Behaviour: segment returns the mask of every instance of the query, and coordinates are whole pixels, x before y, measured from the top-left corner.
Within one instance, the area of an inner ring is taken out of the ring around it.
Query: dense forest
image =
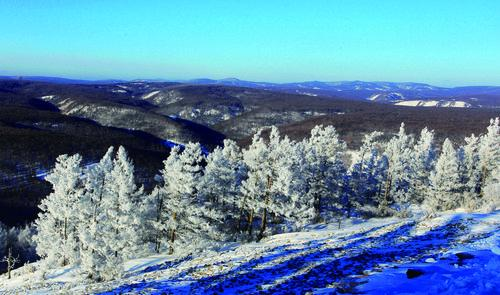
[[[464,138],[464,145],[456,146],[447,138],[438,150],[433,131],[424,128],[418,137],[407,134],[403,123],[398,133],[387,140],[382,132],[367,133],[358,152],[348,156],[346,146],[333,126],[317,126],[311,130],[310,136],[299,142],[281,135],[276,127],[271,127],[266,136],[260,131],[254,135],[250,145],[242,150],[234,141],[229,140],[208,155],[197,142],[174,147],[164,163],[164,167],[154,179],[156,186],[150,192],[137,183],[133,163],[123,147],[109,149],[99,162],[92,165],[84,165],[79,154],[58,156],[55,167],[45,179],[52,185],[52,192],[40,204],[41,213],[33,226],[9,230],[0,230],[0,251],[8,254],[6,261],[20,255],[33,259],[35,246],[36,253],[42,260],[40,267],[48,269],[62,265],[77,264],[84,275],[93,280],[105,280],[120,277],[124,260],[154,253],[176,253],[194,251],[229,241],[258,241],[266,235],[300,230],[309,223],[336,222],[341,228],[342,220],[353,216],[367,218],[378,216],[410,216],[415,206],[423,208],[430,217],[437,212],[461,208],[469,210],[492,210],[499,205],[500,149],[500,135],[499,118],[491,120],[484,134]]]

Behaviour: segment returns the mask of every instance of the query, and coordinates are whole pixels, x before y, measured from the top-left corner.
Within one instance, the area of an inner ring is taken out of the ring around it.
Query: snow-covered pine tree
[[[483,195],[482,196],[481,209],[486,211],[491,212],[500,208],[500,167],[497,165],[492,171],[492,175],[494,175],[494,179],[488,183],[486,185],[482,190]]]
[[[450,140],[446,139],[443,144],[441,153],[436,163],[435,168],[430,177],[431,191],[425,202],[428,209],[432,212],[454,209],[458,207],[462,204],[462,200],[460,192],[461,188],[458,156]]]
[[[168,228],[167,222],[169,215],[164,208],[165,208],[166,196],[165,191],[158,186],[156,186],[151,193],[147,195],[141,205],[142,217],[142,224],[144,228],[144,232],[146,233],[146,242],[150,242],[154,244],[154,251],[159,254],[167,238]]]
[[[379,171],[380,151],[379,143],[375,140],[383,134],[376,131],[365,135],[361,146],[358,152],[353,156],[352,163],[347,176],[349,188],[348,198],[349,208],[354,208],[362,213],[366,211],[374,211],[373,207],[377,205],[377,194],[380,189],[380,183],[379,183],[381,171]]]
[[[257,214],[260,218],[260,228],[257,239],[261,239],[268,227],[269,218],[276,220],[289,218],[295,226],[299,226],[297,216],[308,216],[312,210],[308,204],[310,200],[304,197],[305,187],[301,173],[305,159],[305,150],[298,150],[301,146],[291,141],[286,137],[281,138],[278,129],[273,126],[270,131],[269,141],[267,145],[259,132],[254,137],[251,145],[243,151],[243,158],[248,170],[247,178],[242,184],[242,190],[245,207],[249,210],[249,216],[247,224],[249,235],[252,236],[253,224],[253,217]],[[295,218],[290,219],[293,215]]]
[[[36,250],[38,255],[44,259],[46,266],[51,267],[59,265],[66,265],[79,262],[79,251],[80,243],[78,237],[78,206],[74,205],[79,203],[83,195],[82,172],[81,164],[82,158],[78,153],[72,156],[62,155],[58,157],[55,167],[52,171],[45,179],[52,184],[53,192],[46,197],[40,204],[41,213],[36,221],[37,234],[34,238],[37,244]]]
[[[218,211],[223,212],[224,218],[224,230],[229,233],[235,228],[241,213],[240,187],[246,173],[243,162],[241,150],[233,140],[225,140],[223,148],[217,147],[213,152],[209,154],[206,160],[207,162],[203,176],[198,186],[199,196],[206,206]]]
[[[465,145],[459,149],[459,155],[460,181],[462,185],[462,190],[464,205],[467,208],[471,210],[476,209],[480,204],[480,200],[479,196],[481,181],[481,172],[479,168],[479,138],[473,135],[465,138]]]
[[[103,200],[109,197],[109,190],[111,178],[111,172],[113,168],[113,160],[114,148],[111,146],[101,160],[96,164],[89,167],[85,170],[85,177],[84,182],[85,188],[85,192],[79,204],[79,238],[81,242],[81,248],[80,252],[81,258],[81,271],[91,279],[98,280],[102,279],[109,270],[109,266],[114,267],[106,262],[107,258],[106,254],[103,250],[107,248],[103,239],[102,233],[106,230],[107,222],[109,222],[107,215],[106,208],[103,204]]]
[[[307,154],[306,141],[300,142],[291,141],[286,137],[280,141],[279,168],[276,179],[273,183],[276,196],[275,200],[280,206],[275,210],[270,210],[277,221],[282,217],[286,231],[301,229],[304,225],[312,223],[317,215],[314,206],[314,199],[309,196],[308,191],[310,187],[307,175],[310,171],[307,159]],[[338,210],[331,215],[337,216],[340,211],[341,207],[338,203],[330,205],[330,209]],[[340,200],[333,198],[330,200]],[[323,207],[328,209],[328,206]]]
[[[377,191],[375,199],[375,203],[377,208],[373,208],[375,215],[379,216],[383,216],[388,214],[389,210],[390,201],[387,197],[386,192],[389,169],[389,160],[384,152],[380,157],[376,164],[376,169],[375,177],[377,184]]]
[[[124,148],[121,145],[113,162],[113,168],[110,173],[109,184],[106,184],[106,190],[101,201],[105,215],[101,224],[102,228],[101,236],[102,240],[102,245],[101,252],[106,258],[106,263],[103,267],[105,276],[104,279],[108,279],[121,276],[121,272],[122,262],[126,259],[134,257],[140,249],[142,235],[141,230],[141,222],[138,208],[143,194],[143,189],[137,187],[134,177],[134,167]]]
[[[481,180],[481,193],[482,203],[481,207],[490,207],[487,209],[491,209],[499,205],[500,201],[500,195],[494,193],[499,191],[500,173],[500,125],[499,127],[500,120],[498,117],[490,120],[490,124],[487,128],[487,132],[480,137],[479,154],[480,161],[479,161]]]
[[[430,131],[425,127],[421,132],[418,140],[413,148],[413,152],[411,156],[411,167],[413,174],[410,184],[412,187],[413,196],[411,202],[414,203],[422,203],[429,191],[429,177],[432,170],[433,170],[436,158],[436,151],[434,145],[434,131]]]
[[[324,127],[320,125],[312,129],[309,139],[304,142],[306,163],[306,167],[304,175],[298,177],[306,178],[307,184],[307,197],[313,200],[316,221],[324,220],[334,215],[338,215],[341,209],[346,209],[346,204],[342,204],[341,194],[342,194],[343,177],[346,170],[342,158],[346,148],[345,143],[339,139],[339,135],[333,126],[328,126]]]
[[[404,213],[409,205],[415,200],[412,199],[413,195],[412,188],[410,184],[414,176],[411,164],[413,145],[413,138],[405,132],[404,123],[402,123],[399,130],[398,134],[391,139],[388,143],[385,150],[384,155],[387,159],[387,173],[385,181],[382,205],[380,209],[381,213],[386,214],[390,212],[388,206],[394,203],[399,210]]]
[[[247,220],[246,221],[246,229],[250,237],[252,236],[254,220],[261,203],[264,202],[264,197],[266,190],[268,175],[270,169],[268,167],[269,149],[262,136],[262,130],[260,130],[253,136],[251,145],[247,149],[243,150],[243,158],[247,171],[247,178],[242,182],[241,191],[243,197],[240,206],[242,208],[246,211]],[[240,215],[240,223],[241,223],[244,215]]]
[[[198,241],[206,239],[220,239],[220,234],[217,229],[222,217],[217,211],[207,206],[199,198],[199,194],[197,187],[201,179],[203,171],[204,158],[200,144],[188,143],[182,152],[178,146],[174,147],[166,161],[164,161],[164,168],[162,171],[162,176],[164,180],[164,186],[160,188],[160,192],[165,194],[166,198],[164,209],[168,215],[168,219],[164,221],[168,228],[168,236],[169,252],[173,254],[176,243],[185,246],[194,245]]]

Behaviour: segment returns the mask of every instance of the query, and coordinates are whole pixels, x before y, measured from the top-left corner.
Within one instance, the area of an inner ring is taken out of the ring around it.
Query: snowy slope
[[[46,275],[47,279],[41,282],[39,272],[29,273],[31,266],[26,266],[14,272],[15,277],[11,280],[0,277],[0,294],[51,294],[55,293],[82,294],[159,294],[163,292],[185,294],[241,293],[246,294],[289,294],[292,290],[299,295],[308,292],[316,294],[328,294],[335,291],[351,293],[361,291],[370,294],[394,294],[419,292],[423,294],[469,294],[475,290],[477,294],[492,294],[500,289],[500,210],[490,214],[446,213],[432,219],[417,218],[401,219],[396,218],[374,219],[364,222],[352,220],[338,229],[336,224],[317,225],[304,232],[283,234],[269,237],[259,243],[229,244],[219,250],[184,256],[155,256],[129,261],[125,266],[126,273],[123,279],[102,283],[79,282],[77,269],[59,269]],[[419,276],[411,279],[407,277],[408,269],[424,272]]]
[[[427,100],[408,100],[404,101],[396,102],[395,105],[404,106],[409,106],[430,107],[451,107],[468,108],[472,107],[472,105],[464,101],[447,101]]]

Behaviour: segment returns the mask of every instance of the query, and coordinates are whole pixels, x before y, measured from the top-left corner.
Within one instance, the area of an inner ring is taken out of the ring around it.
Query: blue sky
[[[312,80],[335,81],[339,80],[398,81],[426,82],[439,85],[500,85],[500,0],[471,1],[467,0],[411,1],[314,0],[304,1],[255,0],[251,1],[110,1],[0,0],[0,74],[25,75],[45,75],[95,79],[108,78],[157,78],[174,79],[238,77],[242,79],[278,82]]]

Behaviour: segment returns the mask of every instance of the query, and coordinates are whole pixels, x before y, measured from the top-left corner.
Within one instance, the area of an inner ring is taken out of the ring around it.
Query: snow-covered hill
[[[380,81],[376,82],[358,81],[343,81],[333,82],[311,81],[292,83],[281,83],[255,82],[239,80],[234,78],[217,80],[206,79],[190,80],[189,83],[198,84],[208,84],[236,86],[262,89],[315,96],[321,96],[359,100],[367,100],[384,103],[392,104],[403,101],[432,101],[438,98],[448,102],[461,101],[465,102],[469,107],[487,107],[498,108],[500,104],[499,100],[500,96],[500,87],[494,86],[439,87],[423,83],[403,82],[388,82]],[[444,103],[435,105],[440,107],[448,105]]]
[[[411,106],[416,107],[414,106],[423,107],[450,107],[469,108],[473,106],[471,104],[464,101],[460,101],[440,100],[407,100],[405,101],[400,101],[395,103],[395,105],[404,106]]]
[[[228,244],[216,251],[207,251],[195,254],[174,256],[160,255],[128,261],[125,266],[124,278],[109,282],[94,283],[81,281],[75,268],[63,268],[47,273],[44,281],[33,263],[14,271],[12,280],[7,280],[5,276],[0,277],[0,294],[171,294],[234,294],[285,294],[296,293],[329,294],[336,291],[345,293],[362,292],[370,294],[398,294],[402,293],[421,294],[493,294],[500,289],[500,210],[489,214],[471,213],[445,213],[431,219],[420,217],[402,219],[396,218],[372,219],[368,221],[348,220],[339,229],[337,224],[316,225],[303,232],[283,234],[268,237],[259,243],[237,244]]]

